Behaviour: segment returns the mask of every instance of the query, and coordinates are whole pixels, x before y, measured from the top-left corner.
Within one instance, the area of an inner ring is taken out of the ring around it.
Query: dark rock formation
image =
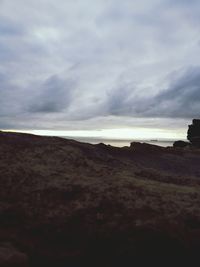
[[[175,141],[173,144],[173,147],[176,148],[182,148],[190,146],[190,143],[180,140],[179,141]]]
[[[198,119],[193,119],[193,123],[190,125],[189,126],[187,137],[187,138],[191,143],[192,145],[196,147],[200,147],[200,120]]]
[[[43,137],[31,135],[10,133],[0,133],[0,266],[26,266],[28,257],[31,267],[86,267],[104,267],[156,266],[171,266],[177,258],[179,266],[200,266],[200,257],[199,253],[200,241],[200,168],[199,164],[200,150],[185,150],[134,143],[129,147],[120,148],[103,145],[94,145],[53,137]],[[199,261],[194,265],[193,260]]]

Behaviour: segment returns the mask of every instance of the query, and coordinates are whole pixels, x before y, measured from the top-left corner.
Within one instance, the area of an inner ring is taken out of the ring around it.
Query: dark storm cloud
[[[199,112],[200,102],[200,67],[192,67],[187,70],[178,78],[172,82],[167,90],[164,90],[160,93],[153,99],[148,101],[150,104],[147,109],[144,113],[145,116],[153,116],[177,118],[189,118],[191,119],[200,116],[200,110]]]
[[[28,88],[20,88],[11,82],[9,82],[12,78],[4,74],[0,73],[0,128],[16,128],[16,124],[19,128],[21,124],[25,127],[29,128],[30,126],[33,128],[37,128],[37,124],[41,125],[39,120],[43,121],[43,116],[45,117],[47,114],[50,119],[49,113],[57,113],[61,112],[69,107],[72,96],[72,91],[75,87],[75,81],[68,79],[62,79],[55,75],[49,77],[42,82],[34,83]]]
[[[200,108],[199,110],[200,104],[200,67],[192,67],[184,72],[177,80],[173,81],[168,90],[160,93],[155,99],[153,103],[154,107],[150,108],[148,111],[149,115],[153,115],[169,117],[173,117],[192,118],[200,116]]]
[[[109,107],[109,114],[116,115],[126,116],[131,115],[137,117],[150,117],[183,118],[192,118],[200,116],[200,109],[199,111],[200,103],[200,67],[192,67],[184,71],[181,71],[175,75],[168,88],[169,89],[161,89],[161,92],[157,94],[153,97],[147,93],[144,97],[139,96],[134,92],[134,88],[123,86],[111,92],[113,93],[109,95],[109,99],[108,103]]]

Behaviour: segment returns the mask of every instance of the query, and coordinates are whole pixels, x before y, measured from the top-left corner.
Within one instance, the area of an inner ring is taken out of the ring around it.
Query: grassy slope
[[[166,148],[160,148],[156,146],[137,144],[129,148],[115,148],[101,144],[97,145],[84,144],[71,140],[49,137],[10,133],[0,133],[0,238],[2,242],[8,241],[18,247],[28,255],[32,264],[36,266],[46,264],[54,266],[67,266],[95,265],[100,266],[128,266],[129,262],[143,261],[147,260],[160,263],[158,255],[169,259],[175,256],[184,261],[191,257],[198,257],[197,251],[200,244],[200,182],[199,178],[200,170],[199,163],[200,151]]]

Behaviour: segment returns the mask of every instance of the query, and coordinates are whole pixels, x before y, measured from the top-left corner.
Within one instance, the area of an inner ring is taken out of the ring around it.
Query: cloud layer
[[[94,1],[90,0],[65,1],[41,0],[28,1],[24,0],[0,0],[0,129],[85,129],[111,127],[123,127],[129,125],[137,125],[151,127],[159,127],[166,118],[171,128],[174,124],[173,120],[182,125],[195,117],[199,117],[200,95],[200,42],[199,33],[200,21],[199,17],[200,7],[199,1],[159,0],[138,0],[134,1],[98,0]]]

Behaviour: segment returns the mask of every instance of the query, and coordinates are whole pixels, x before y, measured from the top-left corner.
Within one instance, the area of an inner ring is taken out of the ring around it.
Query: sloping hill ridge
[[[55,137],[44,137],[33,135],[14,133],[0,132],[0,266],[27,266],[72,267],[91,266],[104,267],[121,266],[128,267],[139,263],[141,267],[147,262],[159,266],[168,266],[177,260],[181,263],[190,263],[195,260],[199,261],[200,227],[200,150],[194,149],[186,149],[164,148],[146,144],[134,143],[129,147],[120,148],[109,146],[103,144],[93,145]]]

